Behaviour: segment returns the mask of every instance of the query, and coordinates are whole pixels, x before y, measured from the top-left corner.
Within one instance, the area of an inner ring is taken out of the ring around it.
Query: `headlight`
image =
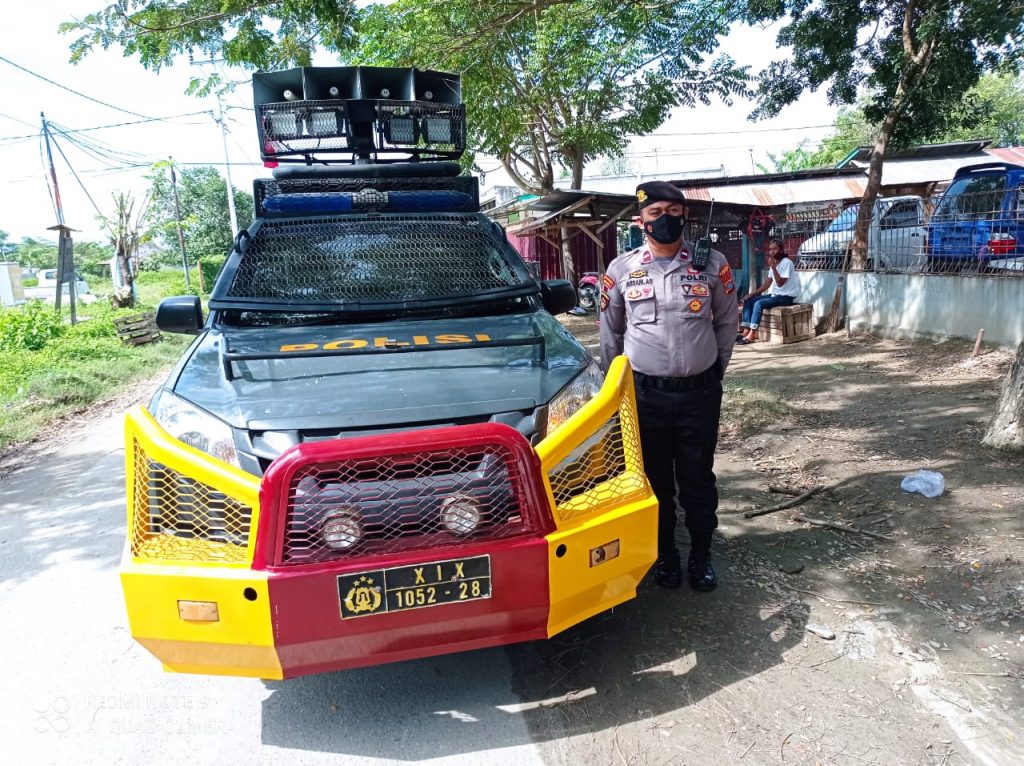
[[[158,423],[175,438],[222,461],[239,467],[239,462],[232,431],[227,424],[192,404],[164,389],[157,398],[154,409],[154,416]]]
[[[342,507],[328,512],[325,516],[322,529],[323,539],[327,546],[335,550],[345,550],[354,546],[362,540],[364,535],[364,528],[360,514],[355,508]]]
[[[596,362],[592,362],[586,369],[575,378],[551,400],[548,406],[548,420],[547,433],[551,433],[588,402],[599,392],[604,382],[604,374]]]
[[[441,505],[440,516],[442,525],[451,533],[462,536],[472,534],[480,524],[482,517],[481,509],[478,502],[473,498],[467,495],[454,495],[444,499]]]

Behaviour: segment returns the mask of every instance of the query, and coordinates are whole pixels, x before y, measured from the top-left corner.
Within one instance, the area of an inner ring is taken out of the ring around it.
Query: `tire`
[[[589,311],[594,309],[597,304],[597,288],[592,285],[585,285],[578,290],[578,303],[579,307]]]

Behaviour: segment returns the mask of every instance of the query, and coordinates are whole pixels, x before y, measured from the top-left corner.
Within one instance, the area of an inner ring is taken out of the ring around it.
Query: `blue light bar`
[[[353,193],[338,192],[285,194],[269,196],[262,201],[263,211],[272,214],[326,214],[370,210],[385,212],[476,212],[477,206],[472,196],[463,192],[449,191],[402,191],[380,192],[369,190]]]

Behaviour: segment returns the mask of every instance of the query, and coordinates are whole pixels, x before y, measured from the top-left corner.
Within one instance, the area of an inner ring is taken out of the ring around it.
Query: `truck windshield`
[[[945,193],[935,214],[935,219],[981,218],[997,215],[1002,207],[1002,199],[1007,181],[1005,173],[996,174],[978,175],[955,180]]]
[[[855,228],[859,207],[859,203],[850,206],[843,210],[832,222],[825,230],[831,232],[850,231]]]
[[[534,281],[516,253],[485,218],[474,215],[438,214],[434,215],[406,215],[350,216],[325,219],[278,219],[263,222],[242,255],[235,254],[214,294],[224,304],[254,301],[292,311],[373,311],[383,307],[410,306],[446,301],[474,303],[475,299],[492,300],[521,288],[535,287]]]

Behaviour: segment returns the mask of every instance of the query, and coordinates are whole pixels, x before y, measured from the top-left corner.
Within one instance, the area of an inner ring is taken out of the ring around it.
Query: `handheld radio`
[[[710,259],[711,244],[710,233],[714,202],[712,199],[709,211],[705,235],[697,240],[695,244],[694,252],[691,259],[691,266],[695,269],[702,271],[706,268]]]

